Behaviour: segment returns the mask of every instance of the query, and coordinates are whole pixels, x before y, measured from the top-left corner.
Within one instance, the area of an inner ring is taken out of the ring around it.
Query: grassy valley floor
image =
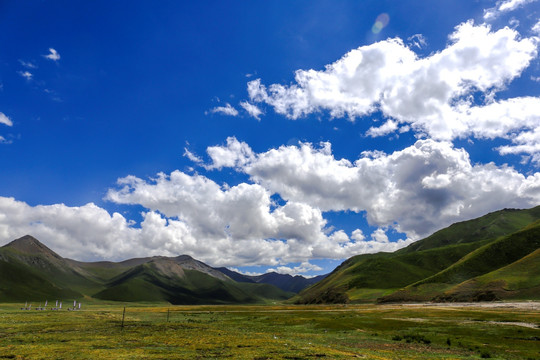
[[[540,359],[540,303],[536,302],[515,303],[399,305],[298,306],[167,306],[160,304],[127,304],[124,325],[122,329],[123,304],[101,303],[86,305],[79,311],[21,311],[20,305],[0,304],[0,358],[29,359],[94,359],[98,358],[193,359],[346,359],[353,358],[376,359],[464,359],[483,358],[506,359]]]

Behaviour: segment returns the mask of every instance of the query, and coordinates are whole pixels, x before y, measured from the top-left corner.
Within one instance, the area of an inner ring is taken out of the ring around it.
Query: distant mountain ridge
[[[321,281],[302,291],[293,300],[298,303],[386,302],[433,301],[469,301],[507,299],[540,299],[540,257],[537,252],[540,247],[540,206],[530,209],[503,209],[478,218],[454,224],[393,253],[383,253],[359,255],[347,260]]]
[[[280,274],[275,272],[271,272],[259,275],[247,275],[239,273],[223,267],[215,269],[226,275],[238,282],[257,283],[264,283],[273,285],[285,291],[296,293],[308,287],[325,278],[327,274],[309,278],[299,275]]]
[[[282,290],[270,284],[237,282],[225,274],[187,255],[172,257],[157,256],[131,259],[120,262],[112,262],[104,261],[87,263],[63,258],[30,235],[26,235],[7,244],[0,248],[0,301],[20,301],[53,298],[79,299],[87,296],[99,299],[121,301],[145,301],[160,302],[165,301],[175,304],[216,304],[259,303],[290,298],[294,293]]]

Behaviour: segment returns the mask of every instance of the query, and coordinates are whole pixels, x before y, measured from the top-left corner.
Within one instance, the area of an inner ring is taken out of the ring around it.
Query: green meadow
[[[276,305],[244,306],[169,306],[161,304],[127,304],[122,327],[124,304],[103,302],[84,305],[81,311],[24,311],[16,304],[0,304],[0,359],[132,359],[136,358],[155,359],[346,359],[354,358],[373,359],[468,359],[481,358],[504,359],[540,359],[540,304],[525,302],[517,305],[497,303],[497,307],[476,305],[314,305],[310,306]]]

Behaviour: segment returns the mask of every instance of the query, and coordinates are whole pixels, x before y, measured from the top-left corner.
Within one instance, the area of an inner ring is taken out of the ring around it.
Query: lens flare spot
[[[374,34],[378,34],[382,29],[388,25],[390,18],[388,14],[386,13],[381,13],[383,14],[378,15],[374,24],[372,27],[372,31]]]

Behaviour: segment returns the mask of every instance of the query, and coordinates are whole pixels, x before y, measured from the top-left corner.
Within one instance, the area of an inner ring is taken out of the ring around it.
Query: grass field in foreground
[[[515,359],[540,359],[540,314],[538,310],[511,308],[483,308],[479,307],[374,305],[342,306],[172,306],[133,304],[127,305],[124,327],[121,327],[123,304],[90,304],[80,311],[22,311],[15,304],[1,304],[0,309],[0,358],[31,359],[117,359],[121,358],[170,359],[344,359],[353,358],[376,359],[461,359],[484,358]]]

